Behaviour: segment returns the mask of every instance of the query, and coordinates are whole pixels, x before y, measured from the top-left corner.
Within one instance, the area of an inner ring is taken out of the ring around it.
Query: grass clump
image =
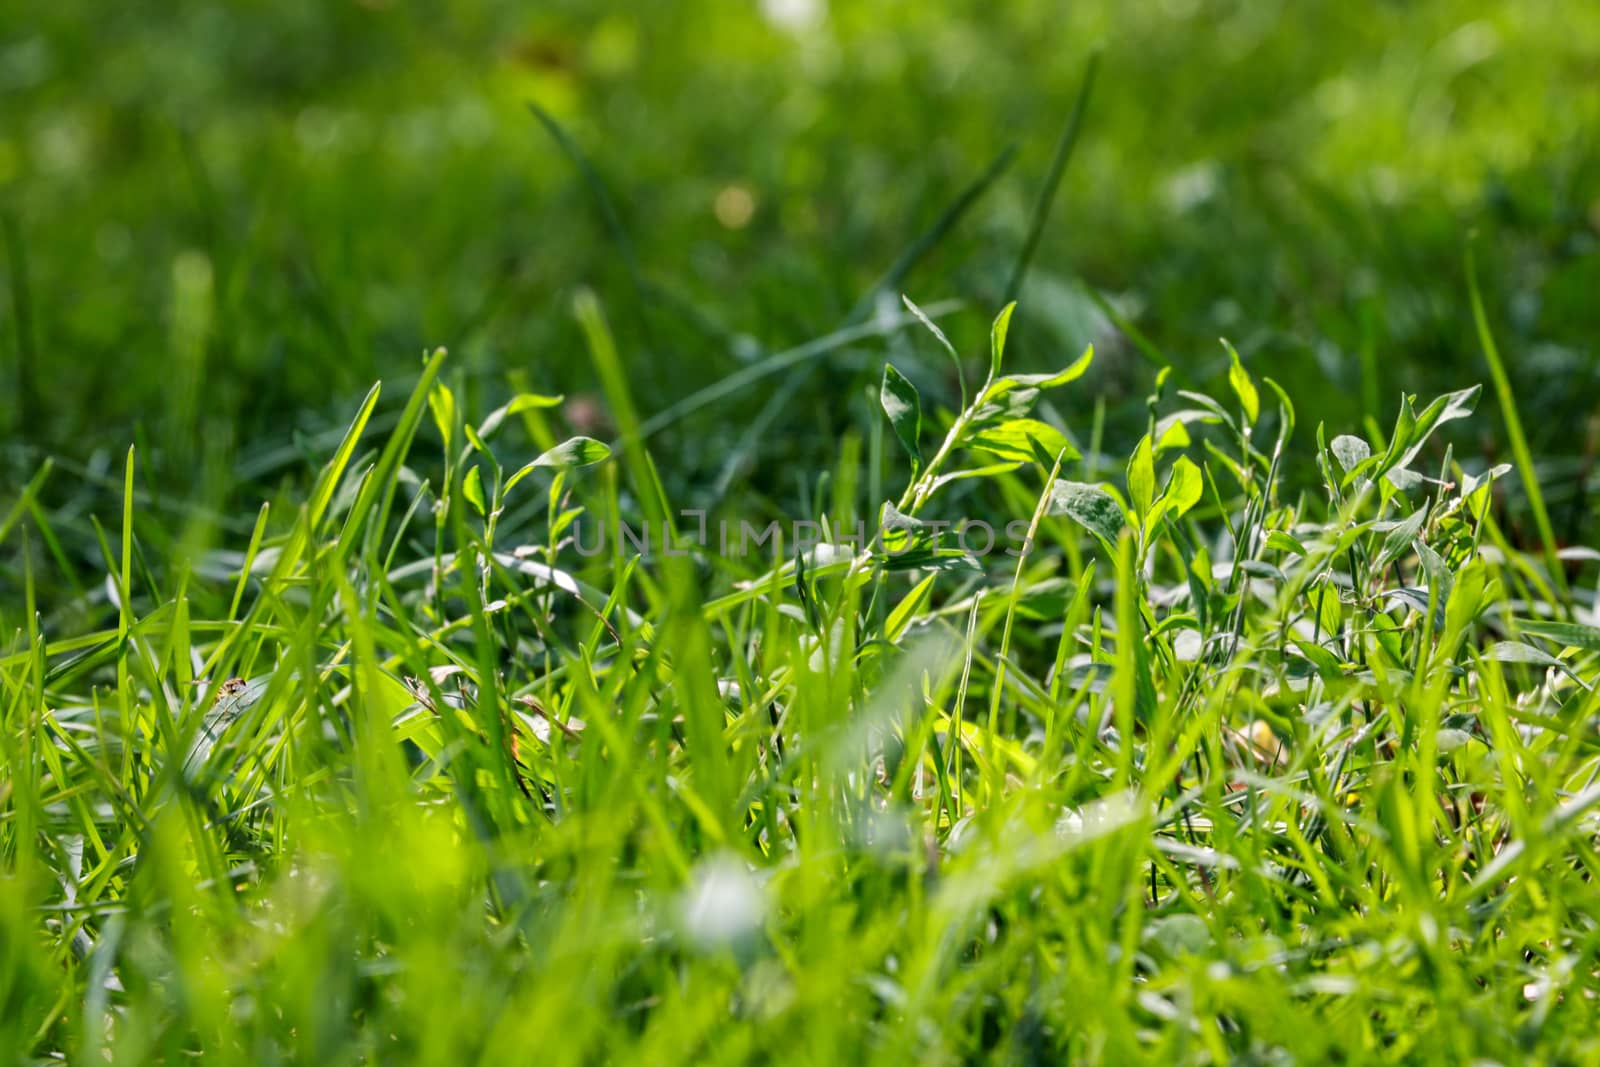
[[[908,1055],[931,1061],[1581,1061],[1595,1056],[1596,699],[1600,634],[1557,566],[1588,566],[1586,553],[1525,555],[1503,535],[1496,496],[1510,469],[1461,462],[1447,443],[1478,402],[1478,388],[1403,403],[1387,433],[1297,425],[1291,397],[1228,346],[1228,390],[1218,397],[1155,379],[1144,433],[1126,460],[1049,408],[1091,368],[1092,351],[1054,373],[1007,373],[1008,306],[994,323],[985,376],[953,413],[923,401],[916,377],[885,364],[872,418],[856,422],[797,506],[716,504],[697,517],[662,486],[600,305],[583,297],[577,310],[619,436],[557,440],[545,413],[562,399],[522,391],[488,412],[472,411],[443,351],[429,355],[403,405],[369,394],[305,491],[282,493],[224,550],[185,560],[163,513],[139,506],[139,453],[127,453],[121,516],[95,529],[100,575],[67,606],[35,601],[75,517],[44,506],[31,483],[0,529],[21,560],[25,604],[1,604],[0,703],[0,1046],[12,1060],[455,1063],[509,1058],[814,1062]],[[715,531],[778,521],[786,536],[753,552],[730,551]],[[652,551],[594,532],[650,526]]]

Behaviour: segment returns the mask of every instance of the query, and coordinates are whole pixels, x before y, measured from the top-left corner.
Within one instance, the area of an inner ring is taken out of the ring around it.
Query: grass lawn
[[[0,16],[0,1063],[1007,1062],[1592,1062],[1600,1059],[1600,637],[1592,469],[1600,444],[1600,17],[1581,5],[1112,3],[655,5],[443,3],[96,5],[71,0]]]

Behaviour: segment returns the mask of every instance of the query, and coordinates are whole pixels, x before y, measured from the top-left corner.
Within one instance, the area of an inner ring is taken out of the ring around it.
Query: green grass
[[[717,547],[578,554],[580,523],[666,521],[677,512],[642,446],[541,445],[547,399],[529,395],[494,415],[466,410],[440,351],[404,405],[373,393],[306,493],[278,499],[226,554],[161,567],[130,450],[121,523],[102,531],[101,628],[59,633],[33,613],[32,591],[53,531],[43,508],[5,529],[28,561],[26,610],[5,607],[2,711],[0,1044],[15,1060],[268,1062],[671,1061],[965,1060],[1580,1061],[1594,1056],[1599,636],[1586,607],[1552,598],[1543,560],[1508,547],[1491,507],[1496,471],[1464,470],[1447,448],[1480,390],[1405,407],[1384,441],[1296,428],[1287,398],[1240,363],[1224,396],[1152,397],[1153,430],[1124,465],[1026,412],[1084,387],[1087,360],[1048,380],[1010,376],[1002,356],[1009,311],[997,321],[993,360],[961,413],[923,406],[914,384],[888,372],[884,417],[856,428],[794,518],[869,529],[867,544],[739,557]],[[588,296],[577,307],[626,441],[638,425],[601,307]],[[1019,526],[1009,556],[928,524],[960,517]],[[1284,469],[1317,474],[1317,487],[1289,491]]]
[[[825,4],[818,23],[787,27],[756,5],[559,3],[99,5],[69,0],[0,17],[0,887],[0,1063],[933,1062],[1589,1062],[1600,1058],[1600,632],[1594,528],[1600,203],[1600,21],[1575,6],[1432,0],[1360,11],[1323,3]]]

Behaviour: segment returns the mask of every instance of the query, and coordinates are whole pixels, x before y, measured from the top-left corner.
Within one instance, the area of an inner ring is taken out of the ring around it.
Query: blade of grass
[[[1024,280],[1047,223],[1060,182],[1077,143],[1100,62],[1100,53],[1097,49],[1089,57],[1081,84],[1071,112],[1057,144],[1032,214],[1026,237],[1008,279],[1001,304],[1010,304],[1019,298]]]
[[[1561,602],[1553,607],[1564,616],[1569,613],[1570,595],[1563,566],[1557,556],[1558,546],[1540,486],[1538,474],[1521,422],[1511,384],[1488,321],[1477,277],[1474,244],[1469,241],[1466,252],[1466,268],[1471,308],[1481,347],[1489,368],[1516,463],[1540,537],[1551,580],[1560,595]]]

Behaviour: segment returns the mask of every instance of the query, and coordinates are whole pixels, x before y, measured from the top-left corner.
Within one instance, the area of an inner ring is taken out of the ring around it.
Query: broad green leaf
[[[1179,457],[1173,467],[1163,498],[1174,517],[1180,518],[1197,504],[1203,493],[1203,478],[1198,466],[1186,457]]]
[[[937,572],[928,575],[916,584],[890,613],[885,621],[884,634],[885,639],[891,642],[898,641],[904,634],[914,616],[927,603],[932,586],[937,576]]]
[[[1242,572],[1280,584],[1287,581],[1287,577],[1281,569],[1271,564],[1261,560],[1246,559],[1237,564]]]
[[[1555,642],[1565,647],[1591,652],[1600,652],[1600,628],[1584,624],[1549,620],[1517,619],[1515,625],[1522,633]]]
[[[898,510],[892,502],[885,501],[880,518],[880,534],[885,548],[892,552],[902,552],[922,533],[926,524],[912,516],[906,515]]]
[[[994,321],[991,333],[991,378],[997,377],[1001,367],[1010,321],[1016,305],[1014,301],[1002,309]]]
[[[1391,434],[1389,445],[1382,457],[1375,465],[1376,469],[1375,477],[1398,463],[1403,452],[1411,438],[1416,424],[1416,419],[1412,404],[1414,397],[1405,394],[1402,399],[1395,427]]]
[[[1384,477],[1389,483],[1402,492],[1408,492],[1422,485],[1427,479],[1423,475],[1403,467],[1394,467],[1387,471]]]
[[[541,454],[531,465],[536,467],[569,468],[585,466],[600,462],[612,455],[611,449],[603,443],[589,437],[579,436],[570,439]]]
[[[489,415],[477,429],[478,437],[487,438],[499,427],[505,418],[530,410],[555,407],[564,401],[564,395],[549,396],[529,393],[520,393],[507,403],[498,408]]]
[[[586,512],[584,508],[578,507],[561,510],[551,522],[550,527],[550,537],[558,538],[580,517]]]
[[[1461,483],[1461,497],[1467,501],[1467,505],[1475,514],[1481,501],[1472,499],[1474,494],[1486,491],[1494,480],[1503,476],[1512,470],[1512,464],[1499,464],[1480,475],[1464,474]]]
[[[544,395],[528,393],[521,393],[512,399],[505,407],[506,416],[515,415],[527,410],[550,408],[559,405],[564,399],[564,395]]]
[[[1294,536],[1283,531],[1274,530],[1269,533],[1265,542],[1265,548],[1296,554],[1303,556],[1308,554],[1306,546]]]
[[[1446,607],[1446,640],[1453,642],[1457,636],[1463,634],[1477,617],[1483,606],[1486,588],[1486,565],[1481,561],[1472,561],[1457,574]]]
[[[1188,410],[1178,413],[1194,418],[1198,418],[1227,425],[1231,419],[1224,407],[1214,398],[1206,394],[1180,389],[1176,394],[1200,406],[1198,410]]]
[[[987,401],[995,399],[1014,389],[1023,388],[1039,390],[1053,388],[1072,382],[1083,375],[1093,362],[1094,350],[1091,344],[1079,358],[1066,368],[1053,374],[1034,374],[1012,375],[996,378],[985,391],[981,399]]]
[[[883,506],[880,521],[882,529],[904,530],[915,531],[923,529],[926,524],[913,516],[907,515],[902,512],[891,502],[886,501]]]
[[[1371,520],[1352,524],[1340,533],[1334,543],[1331,553],[1336,556],[1345,552],[1370,529],[1375,525]]]
[[[1149,941],[1169,957],[1199,956],[1208,951],[1213,943],[1213,938],[1205,920],[1196,915],[1181,912],[1153,920],[1147,925],[1147,936]]]
[[[880,557],[879,563],[888,572],[917,569],[982,571],[982,567],[976,557],[959,548],[916,548],[906,552]]]
[[[1035,419],[1019,418],[983,428],[966,442],[968,448],[989,452],[1007,460],[1022,461],[1037,461],[1047,465],[1053,464],[1057,455],[1064,453],[1067,460],[1078,458],[1078,454],[1060,431],[1049,425]]]
[[[525,477],[538,468],[565,469],[590,465],[604,460],[613,454],[608,446],[591,438],[579,436],[562,443],[545,452],[515,473],[507,480],[505,488],[507,492]]]
[[[480,516],[486,513],[485,503],[479,466],[475,465],[470,468],[463,481],[462,488],[463,496],[475,509]]]
[[[1416,416],[1403,452],[1394,466],[1405,467],[1413,461],[1434,431],[1445,423],[1465,418],[1472,415],[1483,388],[1479,385],[1438,397],[1420,414]]]
[[[1350,435],[1341,435],[1334,438],[1330,445],[1330,449],[1344,471],[1348,473],[1371,456],[1371,448],[1364,439]]]
[[[1420,508],[1412,515],[1389,530],[1382,547],[1374,563],[1375,569],[1380,570],[1399,557],[1409,548],[1421,530],[1426,517],[1426,511]]]
[[[1508,663],[1519,663],[1550,667],[1562,667],[1560,661],[1543,650],[1522,642],[1510,641],[1502,641],[1491,646],[1483,654],[1485,659]]]
[[[1222,342],[1230,356],[1229,382],[1239,400],[1245,416],[1247,425],[1254,424],[1259,415],[1259,396],[1258,391],[1234,347],[1224,338]]]
[[[1155,451],[1157,455],[1174,448],[1185,448],[1192,444],[1192,438],[1188,431],[1183,417],[1186,413],[1181,412],[1166,417],[1157,422],[1155,429]]]
[[[437,429],[447,451],[451,444],[455,422],[456,405],[451,390],[442,382],[437,382],[428,395],[428,405]]]
[[[1058,387],[1076,380],[1084,375],[1093,363],[1095,352],[1091,343],[1078,358],[1061,371],[1047,375],[1017,375],[1012,377],[1023,385],[1045,389]]]
[[[1048,510],[1051,515],[1064,515],[1076,521],[1102,540],[1108,549],[1114,546],[1125,521],[1123,510],[1116,498],[1097,485],[1058,480],[1051,488]]]
[[[1327,649],[1295,636],[1291,635],[1290,640],[1295,647],[1318,671],[1327,680],[1336,680],[1343,676],[1339,658]],[[1330,592],[1330,598],[1335,599]],[[1319,594],[1313,592],[1314,596]]]
[[[1189,613],[1175,613],[1164,617],[1150,632],[1151,637],[1160,636],[1174,630],[1193,630],[1198,631],[1200,624],[1197,616]]]
[[[1039,389],[1018,386],[986,391],[983,395],[984,399],[973,416],[973,425],[983,425],[1015,418],[1027,417],[1041,394]]]
[[[1401,663],[1404,657],[1400,642],[1400,625],[1395,622],[1386,611],[1380,611],[1363,616],[1370,627],[1370,637],[1375,643],[1369,646],[1369,653],[1374,648],[1379,649],[1392,660],[1394,665]],[[1392,594],[1382,594],[1386,602],[1393,598]],[[1424,597],[1422,606],[1419,610],[1426,610],[1426,598]]]
[[[916,468],[920,469],[922,461],[919,444],[921,407],[919,394],[911,382],[890,364],[886,362],[880,392],[880,402],[897,436],[911,457]]]
[[[1128,464],[1127,479],[1129,498],[1136,515],[1141,521],[1149,514],[1154,500],[1155,480],[1152,443],[1148,434],[1141,438]]]
[[[1020,461],[1006,461],[975,468],[963,469],[942,475],[935,479],[931,490],[935,492],[945,485],[960,480],[1006,473],[1016,470],[1020,465]]]

